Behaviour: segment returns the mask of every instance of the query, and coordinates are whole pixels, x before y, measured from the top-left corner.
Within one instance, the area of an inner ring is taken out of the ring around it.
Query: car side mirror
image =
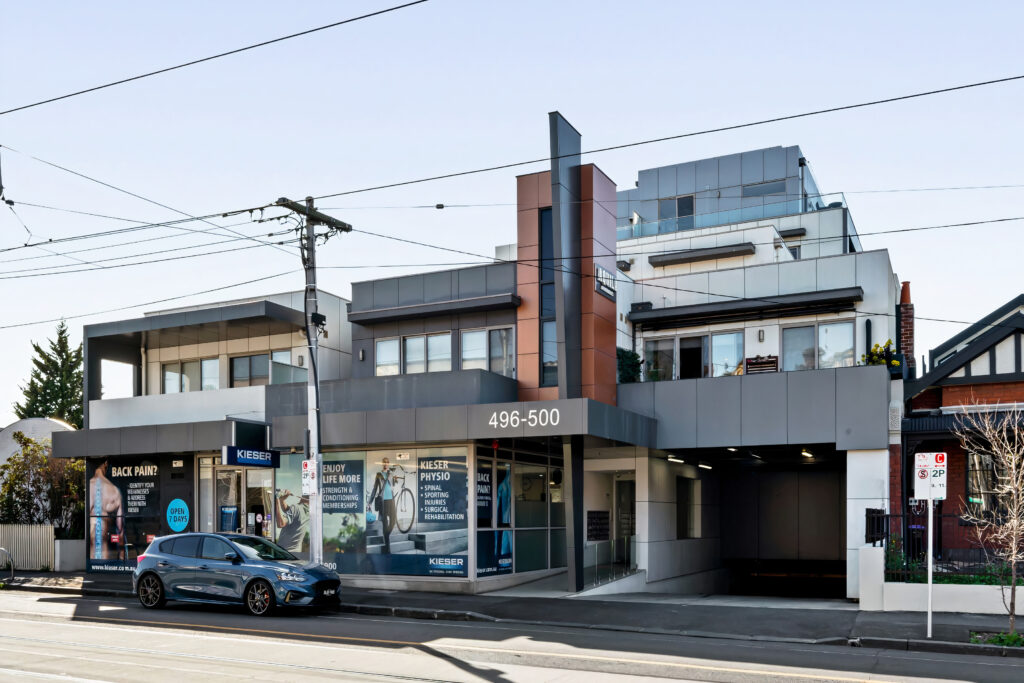
[[[233,552],[227,552],[224,556],[224,560],[236,563],[241,561],[237,553]]]

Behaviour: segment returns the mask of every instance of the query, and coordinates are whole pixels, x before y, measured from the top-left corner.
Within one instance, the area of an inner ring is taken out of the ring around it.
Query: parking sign
[[[947,464],[947,454],[942,452],[934,453],[919,453],[915,454],[914,497],[919,499],[946,500]]]

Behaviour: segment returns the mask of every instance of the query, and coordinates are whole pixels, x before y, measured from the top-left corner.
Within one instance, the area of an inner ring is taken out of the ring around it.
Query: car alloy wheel
[[[251,614],[257,616],[263,616],[269,613],[272,609],[274,605],[274,597],[270,586],[265,581],[255,581],[249,587],[246,592],[246,606]]]
[[[140,581],[138,589],[139,602],[146,608],[157,608],[163,605],[165,601],[163,587],[159,579],[154,574],[145,574]]]

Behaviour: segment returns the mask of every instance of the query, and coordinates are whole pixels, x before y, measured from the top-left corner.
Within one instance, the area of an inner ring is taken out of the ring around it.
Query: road
[[[0,680],[183,681],[206,677],[216,680],[300,680],[523,681],[588,681],[673,680],[762,682],[777,681],[1024,681],[1024,661],[991,657],[915,653],[856,648],[724,640],[494,623],[425,621],[338,614],[284,613],[266,618],[252,618],[231,607],[170,605],[161,611],[142,610],[132,599],[85,598],[49,593],[2,591],[0,595]]]

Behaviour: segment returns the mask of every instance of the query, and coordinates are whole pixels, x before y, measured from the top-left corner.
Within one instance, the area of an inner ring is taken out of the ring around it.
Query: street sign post
[[[942,451],[932,453],[916,453],[915,458],[915,498],[928,500],[927,544],[927,638],[932,638],[933,575],[933,547],[934,539],[933,528],[934,500],[945,500],[946,496],[947,466],[947,454]]]

